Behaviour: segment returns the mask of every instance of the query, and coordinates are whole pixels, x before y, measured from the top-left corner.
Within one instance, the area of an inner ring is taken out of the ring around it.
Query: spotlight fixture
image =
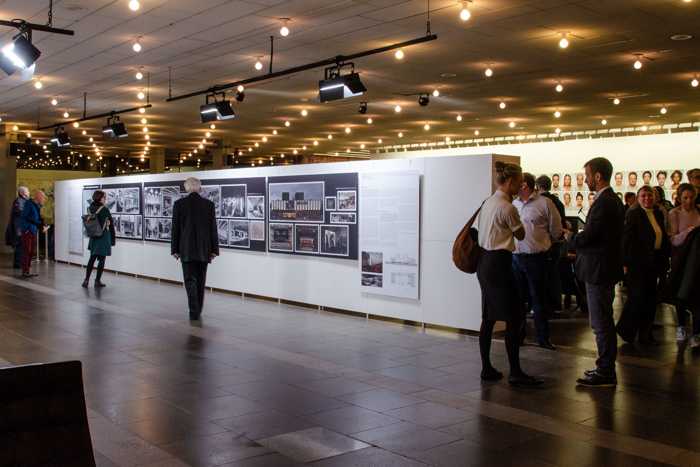
[[[215,93],[206,95],[206,103],[200,107],[200,115],[202,123],[205,123],[217,120],[227,120],[236,118],[235,112],[231,105],[230,101],[225,99],[225,93]],[[221,100],[217,100],[217,95],[221,96]],[[211,98],[214,102],[210,103]]]
[[[73,122],[72,126],[75,128],[79,128],[80,125],[79,122],[75,121],[77,122]]]
[[[368,110],[368,106],[367,102],[361,102],[359,106],[359,108],[358,112],[361,114],[366,114]]]
[[[264,143],[266,143],[268,140],[267,136],[263,136],[261,140]]]
[[[235,96],[236,101],[239,102],[243,102],[245,98],[245,93],[242,91],[237,90]]]
[[[484,74],[487,77],[491,77],[493,76],[493,72],[492,68],[489,67],[485,69]]]
[[[464,22],[468,21],[471,17],[472,16],[470,11],[468,7],[469,6],[469,2],[468,0],[466,1],[462,1],[462,8],[460,12],[460,19]]]
[[[277,135],[278,134],[278,130],[274,129],[273,131],[273,135]]]
[[[567,37],[567,33],[561,33],[561,37],[558,44],[561,49],[565,49],[568,48],[569,44],[569,41]]]
[[[564,88],[564,86],[559,82],[558,82],[555,87],[555,91],[559,93],[563,92]]]
[[[108,117],[107,123],[103,128],[102,132],[106,137],[115,138],[124,138],[128,136],[128,133],[125,124],[121,122],[119,116],[115,115]],[[93,139],[91,136],[90,140],[92,143]]]
[[[70,146],[70,137],[65,131],[63,127],[59,127],[55,129],[54,137],[49,141],[55,145],[59,147],[65,147]]]
[[[282,17],[283,25],[280,29],[280,35],[283,37],[287,37],[290,33],[290,31],[288,27],[289,18],[283,18]]]
[[[383,141],[380,137],[377,141],[378,144],[383,144]]]
[[[399,132],[398,135],[399,138],[403,138],[403,132]]]
[[[430,100],[429,95],[425,94],[423,94],[419,96],[418,101],[419,105],[423,107],[427,106],[429,104]]]
[[[358,73],[354,72],[354,63],[340,63],[335,66],[326,68],[324,73],[325,78],[319,81],[319,97],[321,102],[326,102],[354,97],[364,94],[367,90],[361,81]],[[343,75],[341,73],[344,68],[350,68],[350,73]]]
[[[87,131],[86,130],[82,130],[81,134],[83,135],[83,136],[87,134]]]
[[[327,138],[328,140],[332,140],[333,139],[333,135],[332,134],[328,134]]]
[[[139,36],[132,45],[132,50],[137,53],[138,53],[142,50],[142,46],[140,42],[141,36]]]
[[[403,60],[405,56],[405,55],[402,49],[398,49],[395,53],[394,55],[397,60]]]
[[[141,118],[140,123],[144,125],[146,125],[148,122],[146,118]]]
[[[22,71],[30,69],[42,53],[37,48],[32,45],[31,40],[31,29],[20,27],[20,33],[15,37],[14,41],[1,48],[2,55],[0,57],[0,66],[7,75],[11,75],[18,70]]]
[[[205,134],[206,138],[212,137],[211,136],[211,134],[208,130]]]

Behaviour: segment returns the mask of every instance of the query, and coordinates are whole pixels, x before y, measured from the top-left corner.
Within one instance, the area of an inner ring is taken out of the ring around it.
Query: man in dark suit
[[[586,371],[583,377],[577,380],[578,385],[597,387],[614,387],[617,383],[615,365],[617,350],[617,339],[613,314],[614,287],[623,277],[623,252],[622,243],[624,223],[623,205],[610,186],[613,168],[609,160],[599,157],[585,163],[586,182],[590,190],[596,193],[594,202],[588,214],[583,231],[579,232],[572,240],[572,246],[577,256],[575,268],[578,278],[585,283],[591,326],[595,335],[598,353],[595,369]]]
[[[562,287],[560,273],[560,262],[563,248],[562,239],[558,238],[552,238],[552,246],[548,254],[548,260],[547,265],[548,271],[547,275],[548,291],[548,298],[550,302],[550,310],[555,311],[562,310]],[[560,216],[562,225],[564,229],[568,229],[566,222],[565,207],[558,197],[550,192],[552,183],[551,179],[546,175],[542,175],[536,179],[537,190],[539,194],[551,200],[554,204]]]
[[[190,320],[199,320],[202,311],[206,279],[207,265],[219,254],[218,235],[214,203],[200,196],[201,182],[195,178],[188,178],[185,182],[185,189],[189,195],[175,202],[173,209],[171,244],[171,255],[181,261],[185,288],[188,296],[189,314]]]

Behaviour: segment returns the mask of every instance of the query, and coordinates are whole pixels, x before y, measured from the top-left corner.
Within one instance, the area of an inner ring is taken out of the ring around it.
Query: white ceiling
[[[666,0],[475,0],[469,4],[473,17],[465,24],[458,17],[461,1],[431,0],[431,27],[439,40],[406,49],[406,58],[399,63],[390,52],[355,61],[369,92],[362,98],[322,105],[317,102],[317,82],[324,70],[314,70],[248,87],[245,101],[237,107],[241,119],[220,123],[212,136],[233,148],[246,148],[266,135],[270,140],[250,154],[259,157],[288,153],[320,139],[316,152],[359,151],[360,143],[372,150],[380,137],[386,145],[471,137],[479,129],[481,137],[598,128],[603,117],[613,126],[699,121],[700,88],[691,88],[690,81],[700,70],[699,37],[683,42],[669,40],[673,34],[700,35],[700,1]],[[147,114],[152,145],[179,151],[191,150],[209,128],[199,122],[198,110],[205,96],[166,104],[170,68],[174,95],[262,74],[267,68],[270,34],[275,36],[274,71],[341,54],[348,54],[425,35],[427,0],[142,0],[139,12],[128,10],[128,0],[55,0],[54,26],[76,30],[73,37],[34,32],[34,43],[42,52],[36,72],[45,86],[40,90],[14,76],[0,78],[0,114],[6,122],[19,123],[22,130],[59,122],[65,109],[75,118],[82,113],[83,92],[88,94],[88,115],[141,104],[135,94],[146,85],[133,77],[140,66],[151,75],[150,108]],[[35,0],[0,0],[0,18],[46,23],[49,1]],[[138,122],[139,114],[123,117],[132,131],[128,140],[102,143],[107,151],[136,154],[144,145]],[[438,88],[442,94],[427,107],[418,107],[416,94]],[[568,32],[572,45],[566,50],[558,49],[559,32]],[[283,17],[291,18],[289,36],[283,39],[278,32]],[[103,120],[81,126],[97,137]],[[356,112],[360,100],[368,100],[370,112],[363,117]],[[642,71],[633,70],[634,54],[644,54]],[[140,35],[144,51],[134,54],[130,44]],[[13,30],[1,28],[0,44],[10,40]],[[260,73],[252,67],[259,56],[267,67]],[[76,130],[69,129],[75,144],[86,143]],[[558,80],[566,86],[563,94],[553,91]],[[482,73],[489,65],[495,74],[488,80]],[[624,101],[615,107],[610,100],[619,95]],[[400,115],[392,112],[396,103],[404,107]],[[54,95],[60,102],[56,108],[48,103]],[[497,108],[501,99],[509,105],[504,111]],[[300,117],[301,108],[309,108],[309,117]],[[560,110],[563,118],[554,119],[553,111]],[[662,106],[669,108],[665,116],[658,112]],[[343,133],[346,126],[353,128],[350,136]],[[364,122],[371,115],[374,125]],[[293,125],[284,127],[287,118]]]

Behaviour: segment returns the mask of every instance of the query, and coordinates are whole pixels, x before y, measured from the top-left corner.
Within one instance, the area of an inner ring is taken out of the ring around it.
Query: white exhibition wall
[[[492,161],[499,156],[481,154],[464,157],[449,157],[379,160],[325,164],[268,167],[200,172],[74,180],[56,182],[56,260],[86,264],[87,252],[82,256],[69,253],[70,203],[80,200],[83,185],[154,181],[181,180],[188,175],[207,179],[260,177],[353,172],[363,173],[412,171],[421,174],[420,252],[420,300],[394,298],[364,293],[361,289],[359,261],[223,249],[220,256],[210,266],[207,285],[216,288],[365,313],[472,330],[479,329],[481,316],[480,293],[476,277],[459,272],[452,263],[451,249],[455,237],[468,218],[492,191]],[[171,256],[169,244],[118,239],[106,267],[117,271],[177,281],[182,280],[179,266]]]
[[[584,138],[572,140],[527,143],[519,142],[511,144],[485,145],[478,147],[466,147],[390,153],[386,154],[382,153],[381,157],[397,158],[429,156],[448,156],[489,153],[504,154],[512,154],[520,157],[523,169],[536,175],[560,172],[572,172],[581,171],[584,163],[593,157],[602,156],[611,160],[616,171],[648,169],[688,169],[700,167],[700,131],[690,132],[597,138]]]

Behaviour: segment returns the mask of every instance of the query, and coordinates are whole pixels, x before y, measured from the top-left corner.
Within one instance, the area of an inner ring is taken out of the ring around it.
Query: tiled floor
[[[186,318],[184,291],[179,286],[106,274],[106,290],[80,289],[82,269],[62,264],[41,266],[40,277],[27,281],[16,278],[13,270],[0,269],[0,365],[79,359],[83,362],[91,430],[99,466],[185,467],[190,466],[469,466],[568,467],[700,465],[700,356],[687,350],[680,355],[675,344],[672,311],[660,310],[657,334],[663,345],[648,349],[621,345],[617,390],[586,390],[574,387],[575,377],[594,364],[594,344],[584,316],[573,314],[553,322],[553,340],[560,348],[556,353],[525,346],[522,353],[525,370],[545,377],[546,386],[538,390],[515,390],[503,382],[483,385],[479,380],[479,356],[476,338],[419,329],[221,294],[208,294],[203,323],[191,324]],[[493,344],[497,367],[507,368],[502,343]]]

